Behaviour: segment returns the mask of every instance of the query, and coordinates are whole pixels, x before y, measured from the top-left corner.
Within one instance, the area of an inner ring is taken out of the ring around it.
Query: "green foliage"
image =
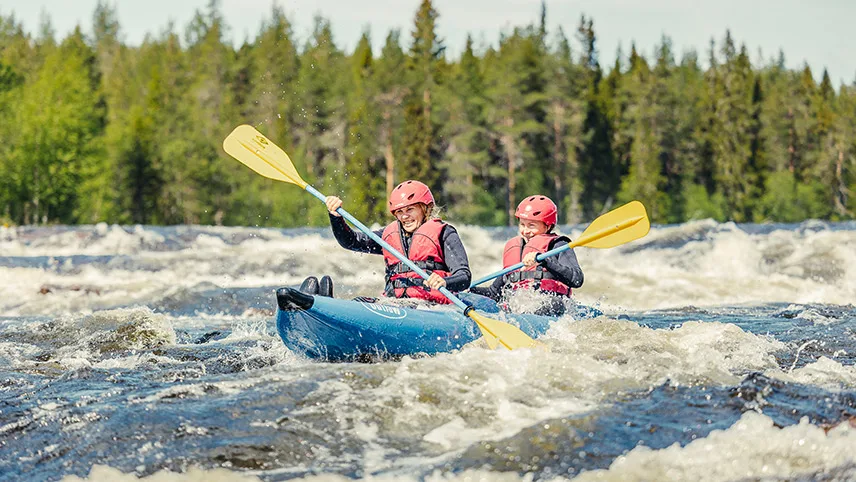
[[[305,179],[324,192],[341,196],[349,209],[366,222],[387,223],[386,194],[401,180],[414,177],[430,185],[453,222],[493,225],[513,222],[513,207],[526,195],[542,193],[557,201],[562,222],[585,222],[623,202],[638,199],[645,204],[654,222],[673,223],[702,218],[738,221],[798,221],[805,218],[854,219],[856,200],[856,87],[833,85],[825,71],[818,81],[808,67],[787,70],[782,52],[770,65],[752,65],[746,49],[727,32],[721,42],[712,42],[704,70],[693,50],[676,59],[671,41],[665,35],[647,59],[633,43],[626,57],[620,49],[612,68],[601,67],[593,19],[582,16],[572,39],[560,29],[551,33],[544,4],[537,24],[511,26],[494,44],[478,45],[469,37],[459,58],[449,58],[437,33],[441,17],[431,0],[420,1],[411,29],[386,33],[378,56],[367,29],[351,53],[337,47],[329,21],[319,16],[305,39],[276,2],[256,33],[236,49],[227,41],[229,28],[219,0],[210,0],[179,33],[172,25],[137,46],[125,45],[115,6],[100,0],[93,13],[91,38],[76,30],[58,42],[47,15],[33,36],[11,17],[0,16],[0,162],[0,220],[17,223],[187,223],[294,226],[327,224],[325,207],[297,189],[262,178],[223,153],[222,140],[237,123],[252,123],[286,150]]]
[[[726,212],[726,202],[721,193],[709,194],[704,186],[696,184],[690,184],[685,186],[685,191],[683,197],[685,204],[684,212],[686,216],[686,220],[713,219],[719,221],[723,221],[727,219]]]
[[[790,171],[781,171],[771,175],[768,180],[768,188],[761,200],[760,212],[763,220],[778,222],[797,222],[806,219],[817,219],[828,218],[831,209],[824,199],[824,187],[818,180],[813,180],[806,183],[797,182],[795,177]]]
[[[59,46],[46,49],[43,65],[23,87],[10,107],[10,117],[13,122],[7,140],[7,164],[4,174],[7,192],[11,199],[6,208],[10,217],[18,222],[27,223],[54,221],[69,223],[78,222],[80,214],[76,208],[80,194],[79,188],[92,173],[89,167],[100,158],[98,140],[103,115],[93,81],[92,52],[84,42],[80,31],[76,31]]]
[[[409,179],[418,179],[429,185],[436,185],[440,179],[440,174],[434,165],[443,149],[438,134],[436,96],[442,77],[440,72],[443,67],[442,55],[445,48],[436,35],[437,12],[433,7],[431,0],[423,0],[416,14],[412,36],[412,41],[406,63],[407,67],[409,93],[404,100],[403,157],[404,163],[396,176],[398,181]]]

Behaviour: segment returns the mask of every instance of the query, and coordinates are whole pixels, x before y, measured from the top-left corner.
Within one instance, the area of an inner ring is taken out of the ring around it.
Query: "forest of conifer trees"
[[[414,3],[415,15],[411,32],[390,31],[377,40],[366,31],[351,53],[338,48],[329,21],[319,17],[309,38],[299,40],[283,10],[275,4],[257,34],[235,49],[227,39],[228,25],[214,0],[187,25],[152,33],[138,46],[125,45],[115,9],[102,0],[96,8],[89,32],[81,27],[58,41],[47,18],[37,33],[26,32],[11,14],[0,19],[0,222],[15,224],[64,223],[177,224],[182,223],[288,227],[326,224],[325,206],[299,190],[258,176],[223,153],[222,140],[236,125],[249,122],[288,151],[304,178],[325,193],[340,195],[356,218],[384,222],[386,193],[399,181],[416,177],[432,186],[449,219],[460,224],[503,225],[521,196],[543,192],[559,202],[562,223],[584,222],[625,201],[642,200],[655,224],[706,218],[744,222],[789,222],[812,218],[835,220],[853,219],[856,206],[856,84],[833,86],[825,70],[819,83],[809,68],[787,69],[783,54],[763,65],[752,64],[748,50],[726,31],[701,54],[690,51],[680,54],[665,35],[647,58],[633,45],[610,66],[599,64],[595,20],[582,14],[578,24],[548,31],[545,9],[539,24],[519,26],[504,33],[492,46],[478,46],[468,39],[459,58],[449,59],[436,28],[442,17],[429,0]]]

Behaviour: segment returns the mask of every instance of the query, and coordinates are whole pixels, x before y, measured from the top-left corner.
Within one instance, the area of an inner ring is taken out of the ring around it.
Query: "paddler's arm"
[[[466,290],[469,286],[471,281],[471,273],[469,268],[467,255],[463,244],[455,228],[448,224],[443,231],[442,240],[442,247],[446,265],[449,267],[450,275],[445,278],[446,284],[446,288],[453,292],[458,292]]]
[[[342,204],[341,200],[334,196],[328,196],[326,202],[328,207],[331,226],[334,236],[339,244],[346,249],[354,251],[372,254],[382,254],[382,247],[364,233],[354,231],[339,214],[333,212]],[[374,232],[378,237],[382,237],[382,229]]]
[[[484,287],[480,286],[472,287],[469,291],[476,294],[490,298],[495,301],[500,301],[502,294],[502,290],[504,283],[504,276],[501,276],[494,279],[490,286]]]
[[[578,288],[583,285],[584,278],[582,270],[572,249],[561,252],[557,255],[544,259],[540,263],[544,265],[553,275],[558,277],[558,279],[572,288]],[[553,249],[569,244],[563,240],[555,243],[551,249]]]

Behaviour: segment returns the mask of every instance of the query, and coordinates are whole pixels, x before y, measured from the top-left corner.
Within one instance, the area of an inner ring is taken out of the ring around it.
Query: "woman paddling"
[[[346,249],[359,252],[384,255],[386,266],[384,295],[391,297],[423,299],[437,303],[449,303],[448,299],[436,289],[443,286],[453,292],[467,289],[471,280],[471,274],[465,249],[455,228],[437,218],[434,198],[429,188],[419,181],[409,180],[401,183],[389,194],[388,209],[396,219],[382,230],[374,233],[431,275],[426,281],[385,249],[362,232],[354,231],[336,211],[342,204],[342,200],[335,196],[327,196],[326,201],[333,233],[339,244]],[[313,294],[332,296],[332,281],[327,275],[319,281],[313,277],[306,278],[300,290]]]
[[[488,288],[472,287],[471,292],[499,301],[505,292],[526,288],[534,289],[548,295],[548,300],[534,312],[538,314],[557,316],[565,312],[565,302],[571,295],[571,289],[580,287],[583,283],[583,274],[572,248],[554,256],[536,262],[537,255],[570,243],[569,238],[552,233],[558,218],[556,204],[546,196],[534,195],[526,198],[519,204],[515,213],[519,221],[518,226],[519,235],[511,239],[506,243],[503,253],[503,267],[507,267],[523,262],[525,267],[498,277]]]

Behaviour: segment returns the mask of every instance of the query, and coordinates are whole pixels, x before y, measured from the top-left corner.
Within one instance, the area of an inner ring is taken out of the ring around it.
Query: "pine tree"
[[[370,82],[373,76],[374,62],[369,33],[364,31],[350,60],[351,82],[348,97],[348,133],[345,148],[347,161],[346,162],[347,193],[353,214],[359,218],[382,223],[387,214],[386,194],[385,161],[376,140],[377,136],[378,117],[376,107],[371,100],[374,96],[374,87]]]
[[[99,82],[100,103],[105,111],[105,133],[103,141],[105,155],[91,165],[92,174],[83,188],[82,199],[87,201],[88,222],[108,220],[141,223],[154,222],[157,218],[148,216],[154,213],[141,207],[137,212],[145,212],[144,216],[132,216],[130,203],[134,196],[127,196],[125,180],[129,166],[123,163],[129,144],[135,142],[129,127],[134,124],[129,116],[140,104],[145,95],[145,76],[137,75],[129,50],[120,41],[121,30],[116,9],[99,0],[93,15],[93,46]],[[149,179],[139,179],[140,183],[145,184]]]
[[[620,133],[630,140],[628,173],[623,178],[617,198],[622,203],[635,199],[641,201],[647,208],[652,221],[661,222],[666,219],[668,212],[667,199],[663,191],[665,187],[665,179],[662,174],[665,152],[663,146],[665,140],[666,120],[662,114],[662,107],[656,103],[663,98],[659,86],[645,59],[637,54],[634,46],[631,50],[630,67],[622,87],[628,100],[628,104],[623,112]],[[662,78],[666,76],[670,61],[667,43],[664,45],[658,67]]]
[[[295,44],[293,26],[279,5],[273,4],[269,15],[262,23],[255,39],[245,41],[237,53],[230,89],[234,98],[235,107],[239,110],[241,121],[254,125],[293,157],[292,161],[301,166],[304,160],[295,152],[295,139],[294,132],[301,101],[298,94],[299,55]],[[239,170],[234,175],[231,190],[230,212],[241,215],[226,222],[256,225],[261,224],[283,226],[303,225],[307,200],[303,194],[292,189],[283,189],[282,183],[267,180],[246,169],[236,166]]]
[[[836,205],[836,210],[842,217],[853,218],[856,211],[856,198],[853,194],[856,190],[856,81],[850,86],[842,86],[839,95],[839,114],[836,127],[840,134],[837,140],[838,152],[836,156],[836,178],[842,179],[836,187],[835,194],[839,202],[845,206],[844,214]]]
[[[791,153],[789,151],[789,142],[791,134],[793,111],[790,105],[791,100],[790,89],[790,75],[785,66],[784,54],[780,52],[777,60],[759,73],[758,78],[763,88],[763,98],[759,118],[760,126],[760,133],[763,139],[763,147],[767,157],[767,165],[770,172],[776,172],[789,169],[792,163]]]
[[[813,135],[818,141],[818,163],[813,178],[818,180],[823,187],[825,202],[836,217],[843,218],[849,214],[846,206],[847,192],[845,181],[844,156],[844,147],[847,136],[847,128],[840,128],[845,125],[838,121],[839,110],[838,101],[827,71],[824,69],[821,83],[816,94],[812,100],[815,123],[813,130]],[[817,217],[824,217],[825,213],[812,213]]]
[[[436,34],[436,25],[438,14],[430,0],[423,0],[415,17],[412,41],[407,59],[407,65],[410,78],[410,92],[404,100],[404,116],[403,153],[404,163],[401,167],[399,181],[407,179],[417,179],[431,186],[437,184],[441,176],[433,166],[438,161],[443,150],[438,134],[438,127],[434,118],[434,96],[439,83],[445,47]]]
[[[585,109],[584,95],[585,91],[584,73],[579,65],[574,63],[570,43],[560,27],[556,37],[556,48],[548,58],[547,109],[547,116],[545,120],[549,127],[549,136],[551,140],[551,165],[547,168],[552,172],[547,181],[552,177],[551,196],[559,206],[564,222],[575,223],[581,220],[580,198],[582,187],[579,181],[579,171],[578,152],[583,148],[583,124]]]
[[[245,49],[243,57],[246,63],[241,72],[247,79],[235,79],[234,86],[241,86],[241,91],[235,94],[243,97],[238,103],[244,116],[255,123],[264,125],[265,133],[269,138],[274,139],[288,152],[292,146],[290,141],[293,119],[299,107],[299,102],[295,97],[297,74],[299,70],[299,56],[293,40],[294,35],[292,26],[281,7],[274,3],[270,14],[254,42]]]
[[[803,180],[813,169],[815,160],[812,155],[816,145],[812,130],[812,123],[811,100],[815,93],[816,87],[812,72],[806,64],[800,75],[794,77],[791,83],[791,90],[788,103],[789,133],[788,145],[789,159],[788,167],[798,181]]]
[[[342,53],[335,44],[329,20],[316,16],[312,37],[307,42],[301,57],[298,78],[298,91],[299,113],[295,119],[295,157],[297,164],[306,175],[308,181],[328,192],[341,192],[345,185],[345,144],[347,136],[347,112],[345,103],[344,84],[350,70]],[[303,196],[300,217],[295,219],[296,225],[327,222],[326,210],[321,204]]]
[[[499,50],[494,60],[488,63],[487,88],[490,104],[487,113],[488,123],[491,127],[491,136],[496,141],[501,162],[506,168],[506,221],[510,226],[514,221],[514,211],[518,199],[528,194],[541,191],[543,175],[531,166],[539,160],[538,154],[546,149],[544,120],[544,88],[538,49],[539,41],[536,30],[531,27],[516,30],[501,41]]]
[[[405,97],[409,91],[406,80],[402,78],[401,73],[405,67],[406,58],[399,42],[400,32],[392,29],[387,36],[380,57],[374,64],[374,76],[372,82],[376,89],[374,101],[380,110],[379,141],[382,148],[385,165],[385,192],[389,194],[396,184],[396,153],[400,153],[403,149],[400,145],[404,121],[401,107]]]
[[[582,64],[585,73],[587,87],[586,102],[587,106],[583,129],[586,140],[579,155],[580,169],[580,177],[583,183],[582,204],[584,217],[590,219],[611,208],[620,185],[621,167],[613,152],[612,141],[613,132],[607,114],[607,91],[602,81],[602,72],[599,65],[593,21],[582,16],[578,31],[578,38],[583,47]]]
[[[486,114],[488,100],[485,95],[485,81],[481,62],[474,53],[472,38],[468,36],[460,61],[456,66],[449,84],[451,99],[449,107],[449,120],[443,135],[450,139],[441,166],[448,174],[443,190],[447,204],[449,217],[466,223],[481,224],[497,224],[504,222],[504,216],[498,218],[497,199],[486,186],[496,174],[489,154],[490,144]]]

